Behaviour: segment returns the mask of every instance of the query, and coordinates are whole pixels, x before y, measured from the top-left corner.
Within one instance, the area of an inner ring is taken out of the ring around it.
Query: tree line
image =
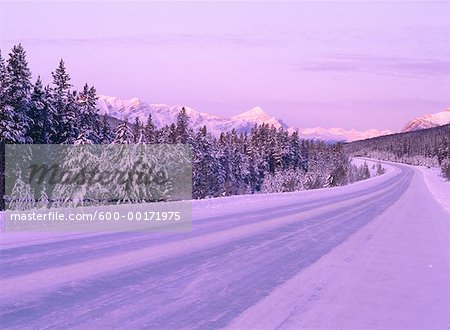
[[[45,86],[39,76],[33,84],[24,49],[20,44],[13,47],[6,62],[0,54],[0,143],[5,144],[88,144],[190,144],[192,148],[192,194],[194,199],[263,192],[281,192],[339,186],[370,177],[367,164],[359,168],[351,164],[350,158],[341,143],[330,144],[325,142],[300,139],[297,132],[290,133],[284,128],[277,129],[267,124],[255,125],[250,132],[238,133],[234,130],[214,136],[204,126],[195,132],[190,125],[186,110],[182,108],[174,123],[158,128],[154,124],[150,113],[144,124],[138,117],[133,123],[123,122],[113,129],[105,116],[99,116],[96,104],[97,97],[95,88],[86,84],[81,91],[73,90],[63,59],[52,74],[52,84]],[[4,157],[2,157],[2,173],[4,173]],[[4,189],[4,174],[2,176],[2,189]]]
[[[353,156],[361,156],[414,165],[419,165],[433,167],[441,167],[442,176],[450,180],[450,124],[433,128],[394,134],[363,140],[351,142],[345,145],[345,149]]]

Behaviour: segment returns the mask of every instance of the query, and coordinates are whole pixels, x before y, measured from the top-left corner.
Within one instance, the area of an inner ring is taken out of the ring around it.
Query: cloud
[[[450,76],[450,61],[446,59],[430,58],[394,57],[370,55],[348,54],[335,54],[333,55],[316,57],[316,59],[299,64],[295,64],[296,68],[304,71],[327,72],[350,73],[369,73],[381,75],[385,75],[411,77],[423,77]]]
[[[80,44],[96,44],[100,45],[117,44],[128,44],[154,46],[176,46],[230,44],[234,45],[249,46],[266,46],[281,45],[285,42],[279,39],[248,36],[237,34],[187,34],[154,35],[103,37],[79,37],[57,38],[41,38],[19,39],[0,40],[0,42],[34,44],[50,44],[57,45]]]

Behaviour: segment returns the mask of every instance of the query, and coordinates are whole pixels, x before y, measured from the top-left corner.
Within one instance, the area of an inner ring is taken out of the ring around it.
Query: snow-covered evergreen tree
[[[100,143],[104,144],[108,144],[112,142],[114,138],[114,133],[108,123],[106,115],[103,115],[100,123],[99,136]]]
[[[76,145],[88,145],[93,144],[93,142],[90,138],[89,140],[88,134],[84,133],[81,133],[74,142],[73,144]]]
[[[71,207],[95,205],[104,198],[105,191],[97,183],[93,184],[90,180],[92,172],[99,168],[100,164],[96,146],[82,133],[75,141],[75,145],[67,148],[62,164],[62,170],[63,176],[58,184],[56,184],[52,194],[53,206],[58,207]]]
[[[360,172],[360,176],[361,180],[364,180],[370,178],[370,171],[367,162],[364,162],[364,163],[359,170]]]
[[[264,193],[270,193],[289,192],[303,190],[304,188],[303,184],[304,182],[304,174],[301,170],[290,169],[282,171],[279,171],[273,174],[269,174],[265,176],[262,186],[261,191]]]
[[[30,123],[29,136],[34,144],[47,144],[51,142],[51,136],[55,133],[51,130],[54,126],[53,121],[53,116],[52,107],[48,88],[44,89],[40,77],[38,77],[33,89],[30,102],[30,108],[29,112],[30,118]]]
[[[115,138],[112,143],[115,144],[130,144],[134,143],[135,138],[133,133],[131,129],[128,124],[127,119],[126,121],[118,125],[115,130]]]
[[[249,188],[250,176],[248,156],[246,152],[246,140],[243,136],[239,136],[234,129],[228,134],[226,136],[225,145],[221,146],[223,142],[219,144],[218,156],[219,155],[223,156],[222,160],[224,163],[223,167],[225,170],[225,174],[220,174],[220,178],[225,176],[224,184],[224,189],[225,195],[232,195],[248,193],[250,190]]]
[[[448,180],[450,180],[450,158],[446,158],[441,161],[441,170],[442,176]]]
[[[377,163],[376,169],[376,173],[377,175],[381,175],[385,173],[385,170],[381,164],[382,163]]]
[[[352,142],[346,145],[346,151],[353,156],[362,156],[397,162],[405,163],[413,165],[432,166],[439,166],[442,160],[448,157],[450,153],[450,124],[428,129],[406,132],[357,141]]]
[[[41,190],[40,193],[38,201],[36,205],[37,208],[40,209],[44,209],[49,208],[50,205],[48,196],[47,194],[45,185],[43,185]]]
[[[13,47],[8,59],[6,67],[0,62],[0,79],[2,79],[1,88],[1,99],[0,103],[1,107],[0,122],[0,140],[9,143],[20,143],[31,142],[27,135],[29,130],[30,120],[28,111],[29,107],[29,102],[32,85],[30,80],[31,74],[26,58],[26,53],[21,44]]]
[[[17,143],[21,143],[25,142],[25,137],[23,133],[18,126],[15,121],[14,108],[6,103],[2,103],[0,111],[0,142],[12,144]]]
[[[189,125],[189,117],[185,108],[186,107],[182,107],[182,108],[177,116],[176,124],[175,139],[174,139],[176,143],[180,143],[184,144],[192,142],[191,141],[191,137]]]
[[[152,144],[157,142],[156,129],[156,128],[152,120],[152,118],[151,114],[149,114],[146,125],[145,124],[144,131],[144,140],[147,144],[148,143]]]
[[[195,138],[195,144],[193,158],[193,198],[199,198],[212,197],[220,195],[225,178],[222,168],[217,156],[217,151],[212,141],[211,137],[207,132],[206,125],[200,129]]]
[[[178,143],[177,140],[177,127],[174,122],[169,126],[167,126],[162,130],[161,135],[160,143],[162,143],[173,144]]]
[[[333,146],[333,147],[329,172],[327,179],[326,185],[327,187],[342,186],[347,184],[349,180],[348,176],[350,164],[350,160],[347,154],[344,153],[343,149],[342,144],[338,143]]]
[[[35,207],[35,200],[34,195],[32,192],[31,186],[23,180],[20,171],[16,176],[15,184],[12,190],[11,196],[9,196],[8,201],[8,206],[7,206],[9,210],[18,211],[24,211],[29,210]]]
[[[53,102],[55,114],[55,122],[56,124],[54,136],[52,138],[52,143],[73,143],[78,134],[75,130],[76,126],[76,105],[75,103],[76,97],[71,90],[70,77],[66,70],[64,61],[61,59],[58,68],[52,73],[53,79]]]
[[[164,173],[164,169],[158,168],[158,164],[161,160],[162,155],[158,158],[146,148],[147,145],[143,143],[135,144],[124,144],[111,145],[105,149],[100,161],[101,165],[100,171],[109,173],[113,173],[113,177],[109,185],[108,190],[113,202],[118,204],[127,203],[147,202],[168,199],[171,192],[170,183],[166,185],[157,183],[157,181],[153,176],[159,173],[164,177],[168,177],[167,173]]]
[[[0,51],[0,108],[3,112],[5,103],[6,101],[5,96],[6,98],[6,90],[7,78],[5,62],[2,56],[1,49]]]
[[[92,141],[97,144],[101,142],[102,138],[102,127],[96,104],[97,97],[96,95],[96,91],[94,87],[90,87],[86,84],[85,84],[82,92],[77,95],[77,103],[78,107],[77,116],[77,130],[82,133],[88,138]]]
[[[82,132],[79,125],[78,118],[80,114],[79,107],[77,103],[77,91],[69,91],[67,97],[67,103],[65,113],[63,117],[65,130],[64,135],[64,140],[63,140],[65,144],[73,144],[76,139]]]
[[[132,130],[134,137],[134,143],[138,143],[139,141],[143,142],[143,138],[141,135],[143,127],[143,125],[139,117],[136,117],[135,120]]]

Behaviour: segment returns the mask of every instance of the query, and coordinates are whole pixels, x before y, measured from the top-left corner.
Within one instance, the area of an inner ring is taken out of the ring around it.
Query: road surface
[[[63,328],[96,329],[102,328],[203,329],[230,328],[236,329],[363,328],[405,328],[448,329],[450,325],[450,217],[434,199],[424,182],[421,172],[409,166],[391,165],[390,171],[385,175],[344,187],[294,193],[253,196],[242,196],[194,202],[193,230],[188,233],[118,233],[94,235],[69,235],[40,240],[35,237],[12,243],[3,236],[0,253],[0,327],[5,328]]]

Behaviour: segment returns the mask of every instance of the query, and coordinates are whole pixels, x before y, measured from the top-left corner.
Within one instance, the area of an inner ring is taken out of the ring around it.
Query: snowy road
[[[342,328],[449,328],[450,321],[450,217],[434,199],[424,182],[421,171],[408,166],[393,165],[387,174],[345,187],[274,195],[242,196],[194,202],[193,231],[188,233],[119,233],[90,236],[62,236],[49,239],[26,236],[13,240],[6,234],[0,237],[0,327],[5,328],[155,328],[159,329],[200,328],[271,329],[275,328],[296,329],[301,327]]]

